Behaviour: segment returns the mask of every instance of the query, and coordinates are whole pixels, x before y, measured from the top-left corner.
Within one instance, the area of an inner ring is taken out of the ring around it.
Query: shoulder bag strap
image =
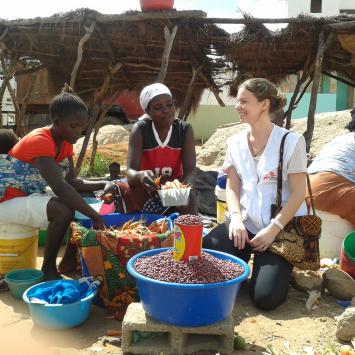
[[[282,176],[283,158],[284,146],[287,135],[291,132],[287,132],[283,137],[280,145],[279,160],[278,171],[277,192],[276,201],[275,205],[281,209],[282,195]],[[310,181],[308,173],[306,175],[307,181],[307,185],[311,201],[311,205],[312,209],[314,215],[316,215],[314,205],[313,198]]]
[[[275,202],[276,207],[277,207],[281,208],[282,196],[282,176],[283,158],[284,146],[287,135],[291,132],[287,132],[283,137],[281,141],[279,155],[278,173],[277,184],[277,189],[276,204]]]

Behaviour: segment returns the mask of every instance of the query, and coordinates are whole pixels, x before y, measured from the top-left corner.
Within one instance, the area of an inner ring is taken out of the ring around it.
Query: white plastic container
[[[14,224],[0,224],[0,273],[6,274],[11,271],[21,269],[36,269],[37,265],[37,255],[38,245],[37,238],[40,229],[24,225]]]
[[[319,241],[320,254],[320,258],[326,258],[333,259],[340,256],[341,251],[341,247],[344,239],[347,235],[355,230],[355,226],[353,224],[337,215],[317,210],[316,209],[316,214],[322,221],[322,227],[321,237]]]
[[[188,204],[188,200],[191,189],[192,188],[180,188],[178,189],[170,189],[158,190],[158,193],[161,199],[162,203],[164,207],[169,206],[184,206]]]
[[[219,223],[219,224],[225,221],[226,217],[225,216],[225,212],[227,211],[226,198],[225,189],[220,188],[218,185],[216,185],[215,192],[216,197],[217,201],[217,223]]]

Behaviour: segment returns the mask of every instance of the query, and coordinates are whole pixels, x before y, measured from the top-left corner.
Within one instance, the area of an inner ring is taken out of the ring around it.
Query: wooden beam
[[[339,77],[329,73],[325,71],[321,71],[321,73],[331,78],[335,79],[340,82],[341,82],[353,88],[355,88],[355,84],[348,81]]]
[[[169,20],[188,17],[189,18],[198,18],[207,16],[206,12],[199,10],[176,11],[172,10],[173,11],[160,11],[142,12],[134,14],[120,14],[108,15],[97,13],[84,13],[80,16],[78,16],[74,13],[66,17],[62,16],[60,13],[46,18],[37,17],[33,19],[23,20],[11,20],[11,21],[0,19],[0,26],[12,26],[25,25],[27,26],[37,24],[43,25],[48,24],[56,24],[56,25],[68,23],[78,23],[83,21],[83,18],[87,18],[100,23],[104,23],[120,21],[130,21],[128,22],[157,19]]]
[[[334,30],[347,30],[352,28],[355,27],[355,21],[346,21],[348,22],[336,23],[328,24],[324,27]]]
[[[161,66],[160,71],[156,80],[156,83],[163,83],[166,75],[169,62],[169,58],[174,39],[178,28],[177,24],[173,29],[171,33],[170,32],[167,26],[164,27],[164,34],[166,42],[166,45],[163,53]]]
[[[324,31],[321,32],[319,36],[319,41],[316,59],[315,64],[313,80],[313,84],[311,92],[311,96],[308,114],[307,125],[307,130],[303,133],[306,141],[306,148],[307,154],[310,150],[310,149],[314,128],[314,119],[317,102],[317,98],[322,66],[324,52],[327,48],[331,42],[334,37],[334,32],[331,32],[326,40],[324,38]]]
[[[271,23],[269,24],[276,23],[310,23],[317,22],[322,23],[327,20],[323,18],[317,18],[311,17],[313,18],[207,18],[195,19],[194,21],[206,23],[227,24],[258,24]]]
[[[193,74],[188,88],[181,108],[180,107],[179,115],[178,119],[179,118],[186,121],[186,119],[185,115],[188,109],[194,88],[197,81],[198,76],[200,72],[203,68],[205,64],[205,59],[199,66],[197,69],[193,64],[192,68]]]
[[[79,42],[77,51],[78,51],[77,59],[76,64],[75,62],[71,75],[70,86],[74,91],[74,88],[76,77],[77,72],[82,60],[83,46],[85,42],[89,39],[94,30],[96,23],[94,20],[89,27],[84,25],[85,31],[86,29],[86,34],[83,36]]]

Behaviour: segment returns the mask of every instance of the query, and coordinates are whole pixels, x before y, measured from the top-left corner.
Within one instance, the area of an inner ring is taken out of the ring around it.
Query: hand
[[[141,171],[141,183],[144,188],[149,191],[154,191],[158,189],[159,189],[159,185],[155,183],[155,180],[156,178],[154,174],[151,170],[147,170],[145,171]]]
[[[242,221],[241,216],[239,213],[233,213],[231,217],[231,221],[229,227],[229,238],[230,240],[234,240],[234,246],[238,248],[240,251],[240,249],[244,249],[245,245],[245,242],[249,243],[248,233]]]
[[[97,218],[94,219],[94,223],[96,231],[97,230],[104,230],[108,227],[106,227],[106,223],[101,215],[98,215]]]
[[[103,193],[100,197],[100,199],[104,201],[105,204],[110,204],[113,202],[114,202],[115,197],[116,197],[114,184],[110,182],[108,182],[105,187],[103,191]]]
[[[266,251],[271,244],[273,242],[280,230],[280,228],[279,228],[273,224],[270,224],[270,225],[258,232],[255,236],[249,243],[252,248],[253,251],[258,252],[262,252]]]

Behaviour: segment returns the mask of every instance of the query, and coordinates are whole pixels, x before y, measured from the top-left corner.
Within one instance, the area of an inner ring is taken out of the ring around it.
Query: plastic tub
[[[344,239],[347,235],[355,230],[355,226],[348,221],[344,219],[337,215],[317,210],[316,211],[316,215],[319,216],[322,221],[322,226],[321,236],[319,240],[319,244],[320,256],[321,259],[326,258],[334,259],[340,256],[340,252]]]
[[[221,223],[226,220],[225,215],[226,210],[227,212],[226,198],[226,194],[225,189],[222,188],[217,185],[216,184],[215,193],[217,201],[217,223]]]
[[[12,296],[16,298],[21,298],[26,290],[31,287],[39,283],[43,280],[44,275],[42,271],[34,269],[21,269],[19,270],[12,271],[6,274],[5,279],[10,289]]]
[[[173,9],[174,1],[175,0],[140,0],[141,10],[143,11],[153,9],[153,10],[157,10],[162,9],[169,10]]]
[[[89,316],[93,298],[97,295],[97,289],[89,296],[77,302],[66,304],[57,304],[53,305],[49,304],[31,304],[26,294],[34,292],[40,288],[45,288],[53,285],[58,281],[53,281],[45,282],[34,286],[27,290],[23,295],[23,300],[28,304],[33,322],[40,327],[52,329],[61,329],[74,327],[84,322]],[[79,280],[66,280],[74,285],[79,284]]]
[[[99,199],[95,198],[83,198],[92,208],[98,212],[99,212],[103,203],[103,201]],[[77,211],[75,211],[75,215],[74,218],[79,219],[88,219],[90,218]]]
[[[339,269],[347,273],[354,279],[355,279],[355,261],[346,255],[346,254],[342,246],[341,248],[341,252],[340,256]]]
[[[342,245],[342,249],[343,249],[345,254],[349,259],[355,263],[355,232],[351,232],[345,237]]]
[[[37,265],[37,257],[38,245],[37,238],[40,229],[24,225],[16,224],[0,224],[0,273],[6,274],[14,270],[25,269],[35,269]]]
[[[202,250],[220,259],[225,260],[229,260],[242,265],[245,269],[244,274],[235,279],[223,282],[211,284],[186,284],[172,283],[155,280],[144,276],[136,272],[133,267],[133,263],[139,258],[154,255],[165,251],[171,248],[164,248],[146,251],[136,255],[129,260],[127,268],[131,275],[135,277],[143,308],[147,314],[158,320],[175,326],[188,327],[196,327],[205,326],[222,320],[228,317],[232,312],[241,284],[250,275],[250,268],[245,262],[235,256],[224,253],[206,249]]]

